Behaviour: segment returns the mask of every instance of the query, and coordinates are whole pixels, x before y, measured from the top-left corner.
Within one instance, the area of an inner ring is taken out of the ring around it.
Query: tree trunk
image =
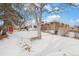
[[[38,38],[41,39],[41,25],[39,17],[37,17],[36,20],[37,26],[38,34]]]
[[[43,9],[43,3],[41,3],[40,6],[40,15],[41,16],[37,17],[37,22],[38,32],[38,36],[40,40],[42,38],[41,31],[41,21]]]
[[[37,12],[37,8],[35,4],[33,4],[35,17],[36,22],[37,26],[38,35],[37,39],[41,39],[41,24],[40,19],[41,21],[41,16],[38,16],[36,10]]]

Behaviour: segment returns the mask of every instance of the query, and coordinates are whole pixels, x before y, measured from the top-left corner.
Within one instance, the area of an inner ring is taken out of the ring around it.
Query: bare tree
[[[38,4],[32,3],[34,4],[30,4],[33,6],[34,10],[34,16],[36,21],[38,33],[38,35],[36,39],[41,39],[42,38],[41,33],[41,20],[44,8],[45,4],[42,3]],[[38,5],[40,6],[37,6]]]

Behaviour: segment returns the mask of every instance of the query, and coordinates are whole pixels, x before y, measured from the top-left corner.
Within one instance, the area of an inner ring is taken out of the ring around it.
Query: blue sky
[[[65,21],[63,22],[70,24],[72,26],[79,23],[79,8],[69,7],[65,5],[64,5],[61,3],[53,3],[52,6],[54,8],[59,7],[57,8],[63,9],[63,12],[62,12],[58,14],[60,17],[61,21]],[[52,13],[44,12],[42,19],[45,20],[47,20],[47,18],[52,17],[56,14]],[[26,13],[23,9],[23,7],[20,11],[20,13],[23,17],[27,18],[26,15]],[[52,4],[48,4],[45,8],[48,8],[46,9],[51,10],[51,9],[50,5]],[[49,19],[49,21],[50,21],[50,20]]]
[[[64,10],[62,11],[64,12],[62,12],[58,14],[60,17],[60,19],[66,23],[67,23],[72,26],[78,23],[79,23],[79,8],[71,7],[66,6],[61,3],[62,4],[58,3],[56,3],[51,5],[55,5],[53,6],[54,8],[57,7]],[[48,14],[50,13],[46,13],[43,15],[43,19],[46,19],[47,17],[55,15],[54,13]],[[47,8],[51,9],[49,6]]]
[[[79,14],[78,16],[79,12],[79,8],[69,7],[68,6],[63,4],[64,3],[48,3],[50,4],[46,4],[48,5],[44,7],[49,10],[50,10],[53,8],[59,7],[57,8],[63,9],[63,12],[62,12],[58,14],[60,17],[61,21],[63,21],[68,24],[72,26],[73,26],[77,23],[79,19]],[[47,20],[47,18],[52,17],[56,14],[53,13],[43,12],[43,17],[42,18],[43,20]],[[26,13],[23,9],[23,7],[20,12],[20,14],[24,16],[26,18],[27,18]],[[52,8],[51,7],[52,5]],[[33,20],[34,20],[34,19],[33,18]],[[49,19],[49,21],[50,21],[50,20]]]

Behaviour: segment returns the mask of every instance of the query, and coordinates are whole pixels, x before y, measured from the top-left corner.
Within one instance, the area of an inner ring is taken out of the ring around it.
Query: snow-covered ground
[[[32,55],[39,56],[70,56],[68,55],[72,56],[76,56],[79,55],[79,51],[78,53],[79,49],[79,40],[73,38],[69,38],[56,35],[52,35],[48,33],[42,33],[43,38],[40,40],[31,41],[31,38],[37,36],[37,32],[35,31],[22,31],[20,32],[14,32],[13,34],[9,34],[9,37],[8,38],[4,38],[4,40],[0,40],[0,55],[6,55],[21,56],[34,56]],[[31,47],[31,51],[29,53],[28,51],[24,49],[23,44],[25,44],[26,43]]]

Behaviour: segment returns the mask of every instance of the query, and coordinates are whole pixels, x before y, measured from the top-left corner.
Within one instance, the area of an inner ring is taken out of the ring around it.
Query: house
[[[55,30],[57,30],[57,33],[58,35],[62,35],[62,36],[70,36],[71,37],[70,35],[72,35],[72,37],[76,37],[79,38],[79,29],[73,27],[71,27],[67,24],[66,23],[62,23],[62,22],[49,22],[49,23],[43,23],[41,24],[41,31],[45,32],[45,31],[50,31],[51,32],[54,31],[55,34]],[[69,33],[73,33],[73,35]],[[70,34],[70,35],[69,35]]]
[[[51,23],[46,23],[41,25],[41,29],[42,31],[51,30],[49,31],[53,30],[53,31],[57,30],[59,32],[57,34],[63,35],[68,32],[69,26],[69,25],[63,23],[55,22],[49,22]]]

